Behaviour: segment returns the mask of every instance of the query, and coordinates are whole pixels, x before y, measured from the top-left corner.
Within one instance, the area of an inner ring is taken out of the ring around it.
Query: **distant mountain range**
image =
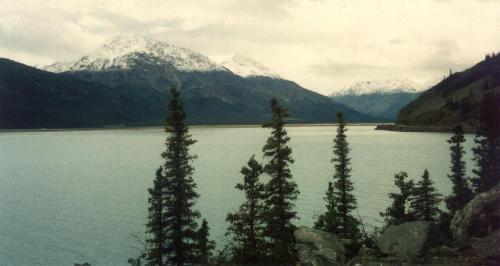
[[[396,122],[398,125],[421,126],[438,126],[450,128],[457,124],[460,124],[468,128],[477,128],[477,118],[481,101],[485,97],[492,94],[500,94],[500,53],[495,55],[489,55],[482,61],[464,71],[452,74],[425,92],[418,98],[400,110]],[[500,109],[500,101],[498,105]]]
[[[173,85],[178,85],[188,114],[188,122],[195,124],[240,124],[261,123],[269,119],[269,100],[273,96],[291,112],[290,122],[299,123],[312,123],[335,122],[336,112],[344,112],[348,120],[354,122],[372,122],[381,120],[371,116],[363,114],[320,94],[310,91],[291,81],[283,79],[252,59],[237,56],[223,64],[217,64],[202,54],[183,48],[135,35],[123,35],[114,37],[90,54],[71,62],[55,63],[40,70],[6,59],[0,60],[0,128],[48,128],[159,125],[165,120],[169,88]]]
[[[418,97],[421,93],[420,87],[415,83],[409,80],[387,80],[385,81],[367,81],[357,82],[333,93],[329,96],[335,101],[344,104],[362,113],[395,121],[397,115],[401,108]]]

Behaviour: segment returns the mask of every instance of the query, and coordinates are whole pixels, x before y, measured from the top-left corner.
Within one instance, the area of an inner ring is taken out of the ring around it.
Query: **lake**
[[[144,239],[148,193],[147,188],[152,186],[155,171],[162,162],[160,155],[164,148],[165,133],[160,129],[125,129],[121,130],[21,132],[0,132],[0,265],[72,265],[76,262],[88,262],[94,265],[126,265],[128,258],[139,254],[141,247],[135,236]],[[394,191],[393,178],[395,173],[405,169],[413,179],[419,179],[425,169],[429,170],[438,190],[445,195],[450,192],[451,184],[447,176],[449,169],[448,133],[405,133],[374,130],[374,126],[350,126],[348,132],[352,161],[352,175],[360,216],[369,229],[381,225],[380,212],[390,205],[387,193]],[[200,197],[196,206],[209,223],[212,237],[221,245],[227,241],[224,235],[226,226],[225,219],[227,213],[236,209],[243,199],[243,194],[233,187],[243,179],[239,172],[253,153],[263,163],[261,150],[270,131],[259,127],[193,127],[190,132],[198,142],[192,147],[192,153],[199,156],[194,162],[196,170],[194,177]],[[295,163],[290,168],[301,193],[295,205],[300,217],[295,224],[312,226],[317,215],[324,211],[323,195],[333,174],[332,147],[336,126],[288,126]],[[466,135],[466,157],[468,173],[474,165],[472,159],[473,135]]]

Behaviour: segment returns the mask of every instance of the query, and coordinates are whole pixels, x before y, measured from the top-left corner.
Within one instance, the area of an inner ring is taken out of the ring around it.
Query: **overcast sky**
[[[109,1],[78,0],[72,1],[0,0],[0,57],[6,57],[31,65],[46,65],[54,62],[75,59],[94,49],[113,35],[124,33],[136,33],[180,46],[190,48],[213,58],[222,58],[236,53],[254,58],[285,78],[293,80],[310,89],[326,94],[360,80],[408,79],[421,83],[435,80],[447,73],[451,67],[455,71],[462,70],[483,59],[486,53],[500,50],[500,1],[492,0],[393,0],[240,0],[189,1],[149,0],[133,1],[117,0]]]

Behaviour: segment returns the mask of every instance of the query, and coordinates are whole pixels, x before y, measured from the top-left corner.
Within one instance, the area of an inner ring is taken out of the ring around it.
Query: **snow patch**
[[[408,79],[404,79],[402,80],[392,80],[370,81],[360,81],[356,82],[349,86],[343,88],[331,94],[331,96],[356,95],[362,95],[378,93],[399,93],[403,92],[412,93],[417,93],[423,90],[422,86]]]
[[[251,58],[245,56],[239,55],[235,55],[230,59],[222,62],[221,64],[235,74],[243,77],[262,76],[274,78],[280,78],[280,76],[272,71],[268,68],[262,64]]]
[[[131,63],[140,56],[146,56],[153,59],[159,64],[164,63],[172,64],[175,68],[181,71],[191,72],[196,71],[226,71],[226,69],[212,61],[207,57],[199,53],[186,48],[177,47],[177,46],[147,38],[136,34],[126,34],[112,37],[103,45],[90,54],[82,57],[75,61],[69,62],[57,63],[44,67],[45,70],[58,73],[63,72],[70,71],[93,70],[97,71],[111,69],[126,69],[132,67]]]

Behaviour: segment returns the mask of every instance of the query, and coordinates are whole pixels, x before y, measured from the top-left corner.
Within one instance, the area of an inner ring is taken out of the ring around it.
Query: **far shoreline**
[[[387,131],[402,132],[427,132],[442,133],[446,133],[453,132],[454,126],[448,125],[405,125],[388,123],[386,124],[377,124],[375,130]],[[472,133],[476,133],[476,129],[472,127],[462,125],[463,131],[470,134]]]
[[[160,125],[156,126],[131,126],[109,127],[96,127],[74,128],[39,128],[17,129],[0,129],[0,133],[35,132],[60,132],[83,131],[109,131],[132,130],[153,130],[157,129],[161,130],[165,127]],[[196,124],[194,125],[188,125],[189,128],[249,128],[262,127],[262,124],[220,124],[216,125],[212,124]],[[286,125],[286,127],[319,127],[336,126],[338,123],[291,123]],[[376,125],[381,125],[379,123],[366,122],[368,123],[347,123],[347,126],[373,126],[375,130]]]

